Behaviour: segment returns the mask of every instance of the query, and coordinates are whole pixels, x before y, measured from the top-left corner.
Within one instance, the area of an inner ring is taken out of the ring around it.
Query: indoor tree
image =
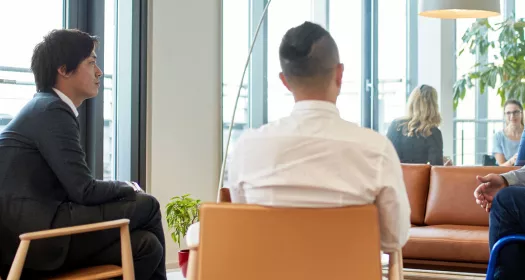
[[[464,47],[459,52],[458,57],[467,52],[481,57],[488,54],[491,49],[496,53],[492,62],[486,61],[478,62],[472,66],[470,71],[457,80],[453,88],[454,95],[453,100],[454,108],[457,108],[458,102],[465,97],[467,88],[471,88],[478,82],[481,95],[486,91],[487,86],[497,90],[497,94],[501,97],[502,105],[508,98],[514,98],[519,100],[523,103],[525,99],[525,42],[524,33],[525,21],[521,19],[517,21],[512,17],[504,21],[492,24],[486,19],[480,19],[473,23],[471,27],[467,29],[462,38]],[[489,40],[488,33],[494,32],[498,35],[496,40]]]

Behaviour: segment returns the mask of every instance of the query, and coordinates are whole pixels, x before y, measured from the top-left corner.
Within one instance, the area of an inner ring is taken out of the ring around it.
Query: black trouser
[[[496,242],[500,239],[506,236],[518,234],[525,234],[525,186],[512,186],[500,190],[494,198],[490,212],[489,237],[489,243],[491,251]],[[520,280],[525,279],[525,244],[521,243],[513,243],[507,245],[501,249],[499,257],[497,260],[497,266],[496,279],[503,280]]]
[[[154,279],[167,279],[165,263],[165,242],[159,203],[155,198],[146,194],[138,193],[135,201],[119,201],[96,206],[85,206],[73,204],[63,204],[57,213],[53,223],[53,228],[58,228],[114,220],[124,218],[130,218],[130,230],[131,244],[134,263],[135,279],[139,280]],[[46,276],[73,269],[91,266],[108,264],[121,265],[120,233],[119,228],[88,233],[73,235],[71,237],[68,254],[65,262],[59,271],[47,272],[40,271],[24,270],[22,279],[35,279],[39,277]]]

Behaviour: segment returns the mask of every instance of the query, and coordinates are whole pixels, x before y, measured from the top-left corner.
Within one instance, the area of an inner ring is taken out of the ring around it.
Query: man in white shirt
[[[232,202],[284,207],[337,207],[349,205],[361,205],[375,203],[379,211],[382,251],[391,252],[400,248],[407,242],[410,225],[410,209],[399,159],[393,146],[387,138],[373,131],[341,119],[336,104],[342,82],[343,66],[340,62],[337,45],[329,33],[317,24],[306,22],[300,26],[290,29],[283,38],[279,51],[282,70],[280,77],[284,85],[293,93],[296,103],[290,116],[244,133],[238,141],[229,168],[229,184]],[[188,233],[188,243],[194,245],[198,242],[198,228],[193,226]]]

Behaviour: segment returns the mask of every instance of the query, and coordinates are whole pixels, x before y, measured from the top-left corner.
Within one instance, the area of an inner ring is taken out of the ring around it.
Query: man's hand
[[[131,181],[126,181],[127,184],[132,187],[135,191],[136,192],[138,192],[143,193],[144,191],[142,189],[138,184],[138,183]]]
[[[476,178],[480,184],[474,192],[474,196],[476,200],[476,203],[486,210],[489,213],[493,199],[498,191],[508,185],[507,184],[503,177],[497,174],[489,174],[483,177],[477,175]]]

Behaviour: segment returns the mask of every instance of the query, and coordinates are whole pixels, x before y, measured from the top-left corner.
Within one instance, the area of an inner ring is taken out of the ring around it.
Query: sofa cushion
[[[429,192],[427,202],[425,218],[425,225],[431,225],[450,224],[461,225],[488,226],[488,213],[475,203],[473,193],[475,189],[479,184],[476,179],[476,175],[483,176],[490,173],[495,173],[499,174],[518,168],[514,167],[442,167],[434,166],[431,171]]]
[[[430,172],[431,166],[426,164],[402,164],[403,175],[411,209],[411,224],[423,225],[424,221],[430,178]]]
[[[410,237],[407,243],[403,248],[403,257],[409,259],[468,262],[479,263],[488,263],[489,256],[488,233],[488,227],[480,226],[439,225],[434,226],[412,227],[410,230]]]

